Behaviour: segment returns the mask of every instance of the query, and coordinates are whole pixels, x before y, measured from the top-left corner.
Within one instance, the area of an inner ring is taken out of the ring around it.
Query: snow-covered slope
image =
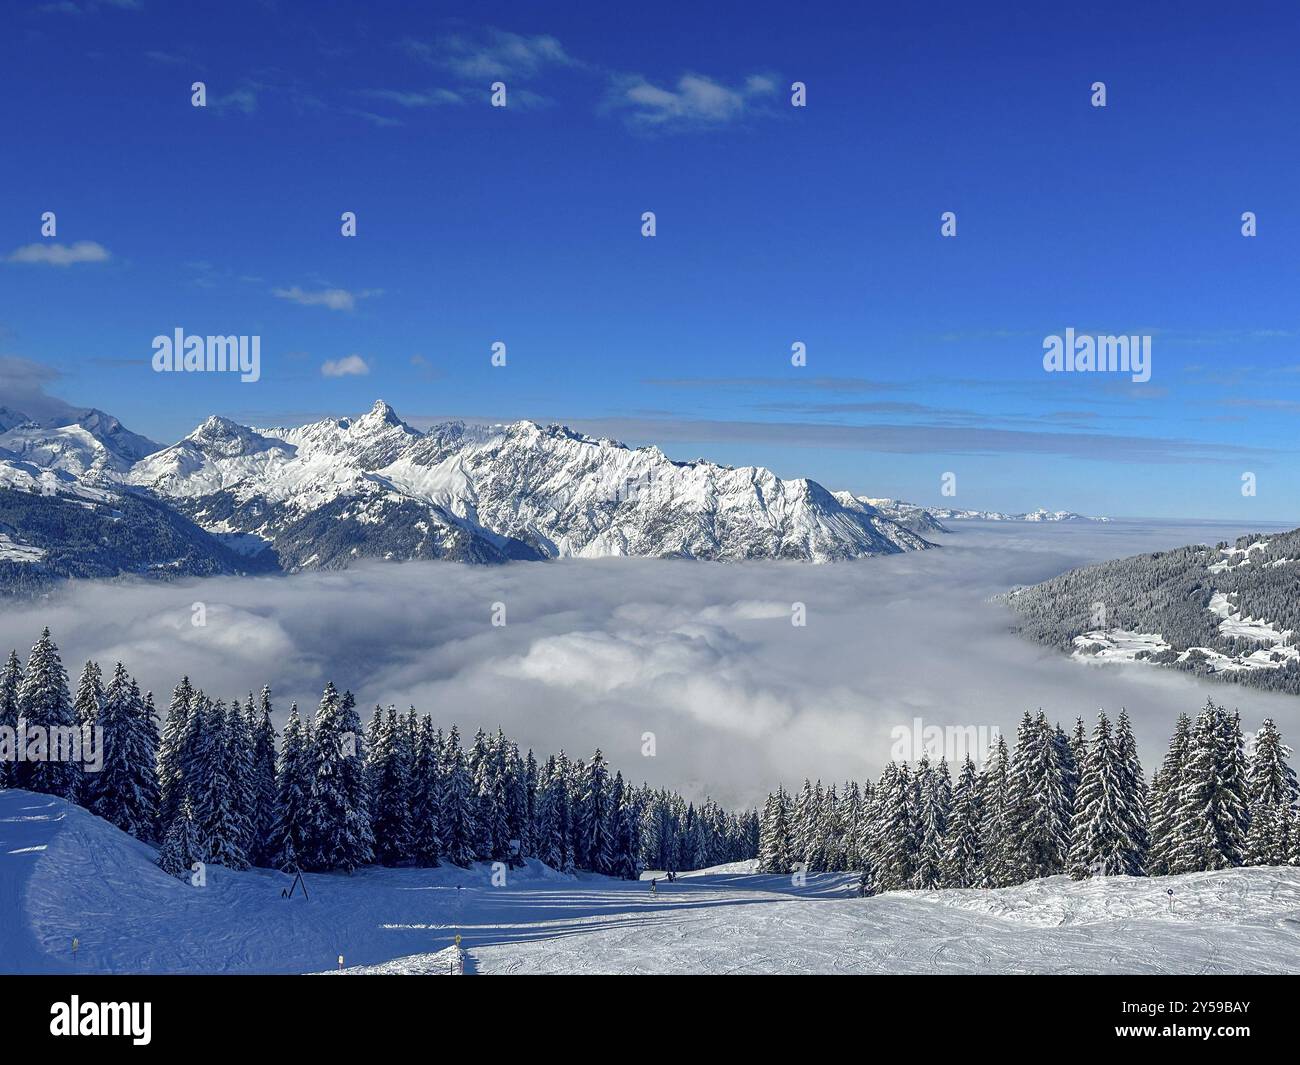
[[[183,440],[133,465],[124,480],[173,500],[210,531],[256,535],[274,546],[286,568],[338,566],[357,556],[462,558],[473,561],[570,556],[673,556],[731,561],[756,558],[786,558],[822,562],[931,547],[913,531],[852,496],[834,495],[809,479],[780,479],[768,469],[670,461],[657,447],[630,448],[611,440],[588,437],[557,425],[543,426],[527,421],[484,428],[449,422],[422,433],[405,424],[382,400],[362,417],[327,420],[296,428],[249,429],[214,416]]]
[[[21,460],[46,469],[61,471],[92,482],[117,480],[137,462],[158,449],[158,445],[128,430],[113,416],[92,408],[79,412],[77,419],[62,425],[39,421],[8,409],[0,410],[0,457]]]
[[[72,939],[80,941],[75,970],[88,973],[306,973],[336,970],[340,953],[349,972],[448,972],[460,960],[466,975],[498,973],[1279,973],[1300,971],[1300,868],[1252,868],[1151,879],[1115,877],[1077,883],[1061,876],[1000,890],[907,892],[857,899],[851,874],[814,874],[799,888],[786,876],[709,870],[656,884],[560,875],[532,861],[494,888],[489,869],[361,869],[355,875],[307,875],[311,899],[280,897],[291,878],[262,869],[236,873],[210,866],[205,888],[168,877],[153,864],[155,851],[78,807],[46,796],[11,789],[0,794],[0,973],[73,972]],[[448,949],[461,934],[464,959]]]

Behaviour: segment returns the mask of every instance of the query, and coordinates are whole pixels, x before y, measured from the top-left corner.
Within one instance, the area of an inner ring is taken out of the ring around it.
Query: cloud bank
[[[824,566],[771,562],[735,565],[636,559],[574,560],[485,568],[439,563],[369,564],[344,572],[261,579],[214,579],[173,584],[79,584],[43,603],[6,608],[0,618],[0,649],[31,647],[42,625],[50,624],[73,676],[88,656],[107,667],[122,659],[163,706],[182,672],[215,697],[231,698],[272,683],[281,722],[291,699],[310,710],[328,678],[355,691],[366,717],[375,703],[414,706],[467,732],[499,726],[542,753],[562,748],[584,756],[599,746],[625,775],[735,804],[756,803],[778,782],[875,776],[890,752],[892,728],[920,716],[927,725],[996,727],[1012,735],[1022,711],[1041,708],[1063,723],[1128,706],[1148,766],[1159,759],[1178,712],[1198,710],[1208,696],[1241,707],[1248,729],[1271,713],[1292,743],[1300,736],[1300,699],[1207,682],[1148,667],[1106,667],[1078,663],[1009,634],[1010,614],[989,597],[1015,583],[1042,579],[1079,562],[1236,535],[1245,529],[1118,523],[1114,526],[960,527],[941,550]],[[791,625],[793,603],[805,604],[807,626]],[[206,626],[191,624],[195,602],[206,605]],[[640,754],[646,732],[655,734],[656,756]],[[506,625],[491,624],[497,603],[504,605]]]

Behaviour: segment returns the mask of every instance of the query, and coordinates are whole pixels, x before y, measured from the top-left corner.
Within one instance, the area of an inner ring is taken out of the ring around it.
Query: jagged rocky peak
[[[223,416],[211,415],[184,439],[207,454],[223,457],[232,457],[264,449],[270,444],[264,436]]]
[[[391,428],[401,428],[416,433],[413,429],[403,421],[394,409],[384,400],[378,399],[368,412],[355,418],[343,418],[338,421],[339,428],[356,432],[369,432]]]

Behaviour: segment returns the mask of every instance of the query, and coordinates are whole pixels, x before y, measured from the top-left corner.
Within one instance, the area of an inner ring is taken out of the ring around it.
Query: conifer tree
[[[1223,709],[1208,701],[1193,726],[1168,849],[1169,872],[1174,873],[1215,870],[1240,865],[1244,851],[1248,815],[1244,792],[1240,730],[1233,717]]]
[[[249,834],[247,822],[240,808],[231,777],[230,736],[230,716],[224,701],[210,702],[205,699],[191,714],[191,723],[198,736],[193,755],[193,764],[186,796],[192,797],[194,818],[203,861],[236,870],[249,868],[245,845]]]
[[[19,709],[19,696],[22,680],[22,667],[16,650],[11,650],[7,661],[0,675],[0,727],[8,727],[17,736]],[[0,789],[17,785],[17,761],[0,758]]]
[[[461,747],[458,730],[453,724],[444,747],[441,772],[443,787],[441,799],[442,827],[441,850],[447,861],[456,866],[467,867],[475,860],[477,829],[475,822],[471,780]]]
[[[915,786],[907,762],[899,764],[891,761],[884,768],[876,789],[876,809],[871,850],[872,865],[876,889],[884,891],[905,889],[913,885],[920,850],[920,829]]]
[[[441,797],[443,785],[440,773],[440,763],[443,740],[440,732],[434,730],[432,719],[426,716],[420,720],[415,745],[411,787],[412,817],[411,848],[416,864],[426,868],[439,866],[442,852],[441,829]]]
[[[299,872],[310,848],[309,817],[312,765],[312,741],[308,730],[301,720],[296,703],[291,705],[284,731],[276,779],[276,821],[270,848],[274,866],[286,872]]]
[[[925,890],[934,889],[943,885],[943,860],[951,806],[951,781],[946,759],[941,758],[938,767],[931,767],[924,754],[918,766],[917,778],[918,782],[917,793],[920,838],[916,864],[912,882],[914,887]]]
[[[1126,709],[1122,706],[1116,721],[1115,738],[1116,769],[1119,775],[1118,787],[1127,800],[1124,805],[1125,831],[1134,844],[1134,851],[1128,858],[1127,875],[1139,876],[1145,874],[1150,841],[1149,826],[1149,796],[1138,750]]]
[[[312,781],[308,812],[309,867],[320,870],[341,869],[349,873],[374,859],[362,731],[351,692],[339,694],[331,682],[323,692],[312,729]]]
[[[608,771],[603,755],[599,748],[585,768],[576,809],[575,833],[577,840],[575,860],[579,867],[597,872],[608,873],[613,863],[613,850],[610,829],[610,804]]]
[[[557,771],[556,758],[552,756],[547,759],[541,776],[536,803],[535,845],[537,858],[546,865],[560,871],[566,871],[566,850],[564,832],[565,783],[562,774]]]
[[[83,744],[91,735],[90,730],[96,725],[104,695],[101,669],[95,661],[88,660],[83,667],[78,683],[77,693],[74,702],[74,713],[78,726],[81,730]],[[78,783],[78,798],[82,805],[89,805],[92,790],[90,776],[83,765],[82,776]]]
[[[980,833],[980,817],[976,768],[971,756],[967,753],[953,791],[952,814],[949,820],[942,870],[942,879],[945,886],[959,888],[977,887],[982,881],[982,861]]]
[[[1170,854],[1177,818],[1180,792],[1185,780],[1185,771],[1189,750],[1192,724],[1189,716],[1185,713],[1179,715],[1169,747],[1158,772],[1154,775],[1149,800],[1150,843],[1147,867],[1149,875],[1163,875],[1170,872]]]
[[[250,692],[247,706],[242,706],[238,698],[233,699],[226,710],[227,718],[225,731],[227,770],[238,820],[243,833],[238,842],[246,860],[251,862],[256,846],[257,801],[253,736],[250,726],[250,719],[253,712],[252,697]]]
[[[1255,737],[1253,754],[1250,759],[1248,777],[1248,798],[1250,810],[1250,824],[1246,840],[1244,863],[1250,865],[1284,865],[1290,861],[1292,825],[1295,817],[1297,781],[1295,772],[1286,760],[1291,750],[1283,741],[1275,722],[1270,718],[1265,719]]]
[[[163,727],[157,765],[159,796],[159,808],[157,832],[160,838],[166,839],[170,825],[177,815],[185,793],[185,783],[182,768],[182,754],[194,692],[187,675],[174,690],[167,719]]]
[[[44,760],[19,762],[17,766],[17,786],[75,801],[82,774],[82,766],[67,757],[72,735],[76,732],[76,719],[68,689],[67,676],[48,628],[45,628],[30,655],[19,690],[18,715],[29,731],[36,726],[46,731],[47,742]]]
[[[979,807],[981,814],[981,836],[983,851],[983,887],[1005,887],[1016,883],[1019,867],[1016,857],[1016,843],[1013,833],[1010,788],[1011,761],[1005,737],[999,735],[991,758],[984,768],[979,779]]]
[[[778,788],[777,792],[768,794],[760,827],[759,858],[758,868],[760,872],[781,874],[791,873],[789,807],[788,799],[783,789]]]
[[[375,842],[375,858],[381,864],[391,866],[402,864],[410,859],[413,848],[410,828],[412,823],[411,768],[407,761],[408,749],[402,738],[407,731],[405,723],[399,721],[395,707],[389,706],[386,718],[380,708],[376,706],[370,734],[369,767],[370,788],[372,799],[372,824]]]
[[[253,740],[252,780],[253,784],[253,834],[254,844],[250,859],[257,866],[270,866],[275,862],[274,838],[278,818],[277,803],[277,768],[276,735],[272,721],[271,693],[269,687],[263,687],[256,711],[249,707],[249,726]]]
[[[1015,882],[1055,875],[1064,871],[1071,832],[1071,805],[1067,793],[1068,767],[1062,762],[1062,752],[1054,730],[1040,709],[1036,719],[1026,712],[1021,724],[1016,751],[1012,764],[1009,788],[1011,816],[1015,841],[1012,859],[1012,874]]]
[[[86,775],[84,797],[90,810],[129,834],[145,840],[153,840],[157,817],[156,750],[152,744],[145,703],[122,663],[118,663],[108,688],[103,692],[95,723],[102,731],[103,762],[100,772]]]
[[[1072,845],[1069,857],[1070,874],[1077,880],[1092,876],[1142,875],[1140,843],[1134,836],[1136,798],[1125,790],[1125,774],[1108,716],[1099,710],[1097,724],[1090,740],[1079,792],[1072,834]]]
[[[182,801],[170,824],[162,843],[157,863],[169,875],[185,880],[191,876],[194,864],[204,861],[205,856],[200,842],[193,812],[187,799]]]

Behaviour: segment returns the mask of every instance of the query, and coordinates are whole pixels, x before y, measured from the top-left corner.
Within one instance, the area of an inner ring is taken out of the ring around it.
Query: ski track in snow
[[[76,806],[12,789],[0,793],[0,969],[20,973],[333,973],[343,953],[345,973],[449,974],[459,960],[465,974],[548,973],[1280,973],[1300,970],[1300,868],[1244,869],[1152,879],[1118,877],[1075,883],[1062,876],[997,891],[902,892],[868,899],[855,897],[855,876],[843,874],[812,875],[797,889],[789,877],[746,873],[744,865],[682,875],[673,884],[619,881],[591,875],[562,876],[534,862],[510,873],[507,887],[491,887],[489,869],[365,869],[353,874],[308,874],[309,900],[280,898],[291,878],[265,869],[236,873],[210,866],[204,889],[169,877],[153,865],[155,851]],[[80,940],[75,966],[70,948],[73,936]],[[464,958],[452,946],[459,932]],[[1173,910],[1164,891],[1175,888]]]

